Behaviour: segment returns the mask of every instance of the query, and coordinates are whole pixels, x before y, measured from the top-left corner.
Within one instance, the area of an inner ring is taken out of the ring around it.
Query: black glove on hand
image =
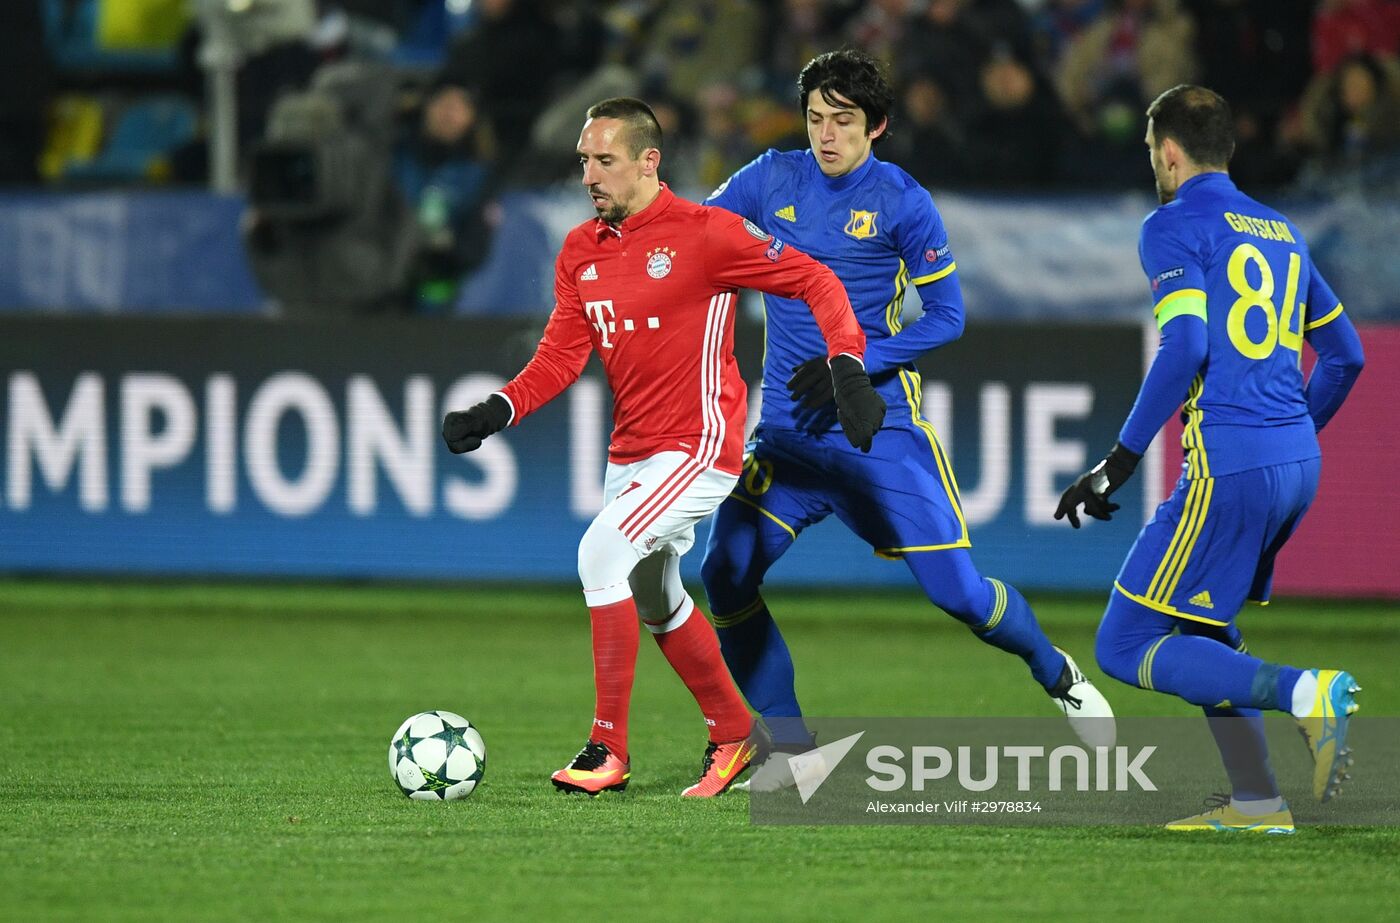
[[[793,402],[798,402],[808,409],[815,410],[834,401],[834,387],[831,369],[825,357],[816,357],[799,364],[786,384]]]
[[[481,446],[483,440],[505,428],[511,420],[512,411],[508,402],[500,394],[493,394],[484,401],[473,406],[467,410],[449,412],[444,419],[442,434],[449,449],[455,454],[473,451]]]
[[[1108,502],[1107,498],[1131,477],[1141,459],[1140,455],[1116,442],[1109,454],[1089,471],[1082,475],[1063,493],[1053,518],[1059,520],[1067,516],[1075,529],[1081,527],[1076,508],[1082,503],[1086,515],[1104,521],[1110,521],[1112,513],[1119,509],[1120,505]]]
[[[833,383],[834,398],[838,409],[838,420],[850,444],[867,453],[870,449],[873,437],[880,430],[887,406],[874,388],[861,362],[849,356],[839,355],[830,360],[830,373]]]

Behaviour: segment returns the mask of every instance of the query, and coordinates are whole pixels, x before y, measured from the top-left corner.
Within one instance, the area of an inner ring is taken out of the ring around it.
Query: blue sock
[[[1239,800],[1265,800],[1279,795],[1269,758],[1262,717],[1257,706],[1264,685],[1269,687],[1265,708],[1271,708],[1275,693],[1270,671],[1279,669],[1247,655],[1241,634],[1234,625],[1214,626],[1175,618],[1143,606],[1114,591],[1096,636],[1096,653],[1102,670],[1131,685],[1174,694],[1202,706],[1230,781],[1233,797]]]
[[[1280,797],[1270,762],[1262,715],[1259,709],[1207,706],[1203,708],[1230,781],[1232,796],[1238,800],[1254,801]],[[1234,622],[1220,627],[1182,620],[1176,627],[1182,634],[1208,638],[1241,653],[1248,653],[1242,634]]]
[[[795,694],[795,669],[788,647],[761,596],[749,606],[730,616],[716,617],[715,623],[723,657],[733,677],[749,703],[763,718],[776,745],[812,746],[812,738],[801,719],[801,710]]]
[[[974,626],[974,633],[985,642],[998,648],[1021,656],[1029,666],[1036,681],[1048,690],[1055,686],[1065,666],[1065,656],[1056,651],[1040,627],[1029,604],[1014,587],[993,578],[985,578],[990,589],[991,600],[982,626]]]
[[[1053,646],[1040,628],[1028,603],[1015,588],[996,580],[981,577],[966,549],[952,549],[934,552],[905,554],[905,562],[931,601],[949,614],[968,625],[981,640],[1002,650],[1018,655],[1027,662],[1035,679],[1048,690],[1054,687],[1065,665],[1065,659]]]
[[[1204,711],[1231,783],[1232,795],[1236,800],[1261,800],[1277,797],[1279,793],[1269,758],[1262,714],[1258,709],[1204,707]]]
[[[1145,607],[1114,591],[1098,631],[1096,649],[1101,668],[1111,676],[1138,687],[1172,694],[1201,707],[1291,710],[1291,690],[1301,672],[1295,668],[1267,663],[1231,646],[1228,640],[1197,633],[1194,625]],[[1224,626],[1203,626],[1221,633]],[[1184,634],[1172,634],[1182,626]]]
[[[1263,661],[1204,637],[1179,636],[1164,636],[1145,652],[1148,662],[1142,674],[1149,688],[1176,695],[1199,706],[1254,708],[1273,706],[1273,694],[1264,702],[1259,701],[1254,681]]]
[[[1255,694],[1269,703],[1260,707],[1271,708],[1288,713],[1292,712],[1294,687],[1304,670],[1286,665],[1264,663],[1255,679]]]

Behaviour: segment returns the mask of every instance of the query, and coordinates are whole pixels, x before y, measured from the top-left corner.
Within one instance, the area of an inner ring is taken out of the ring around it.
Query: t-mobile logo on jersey
[[[599,332],[600,340],[599,347],[611,349],[615,344],[611,339],[617,332],[617,324],[612,300],[601,300],[584,302],[585,313],[593,327]],[[631,332],[637,330],[640,324],[644,323],[646,329],[660,329],[660,318],[656,316],[648,316],[640,319],[624,318],[621,323],[623,332]]]

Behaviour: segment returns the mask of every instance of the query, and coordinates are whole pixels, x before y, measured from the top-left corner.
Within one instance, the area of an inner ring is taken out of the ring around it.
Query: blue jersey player
[[[1231,782],[1232,796],[1208,800],[1207,811],[1168,825],[1170,829],[1292,833],[1292,816],[1275,783],[1263,737],[1260,709],[1281,710],[1296,717],[1314,755],[1313,794],[1325,802],[1337,792],[1350,762],[1345,733],[1358,688],[1350,674],[1338,670],[1297,668],[1265,662],[1248,654],[1234,618],[1246,601],[1267,602],[1275,557],[1301,521],[1317,490],[1321,459],[1316,435],[1338,409],[1363,366],[1360,340],[1336,296],[1316,270],[1300,231],[1286,217],[1238,191],[1225,170],[1234,147],[1230,109],[1224,99],[1206,88],[1181,85],[1162,94],[1149,108],[1146,140],[1161,204],[1142,224],[1139,255],[1153,293],[1161,344],[1117,443],[1106,458],[1067,489],[1055,514],[1078,526],[1078,510],[1102,520],[1118,508],[1106,498],[1128,478],[1160,426],[1182,405],[1184,465],[1177,487],[1142,530],[1120,571],[1097,636],[1096,653],[1104,672],[1134,686],[1172,694],[1205,708]],[[1299,367],[1304,340],[1316,351],[1318,363],[1306,383]]]
[[[766,336],[761,415],[739,484],[716,513],[701,572],[725,658],[744,695],[768,722],[778,750],[811,746],[796,697],[791,654],[759,591],[764,575],[806,528],[833,514],[881,556],[904,561],[931,600],[991,645],[1019,655],[1086,741],[1104,745],[1113,739],[1112,712],[1102,695],[1042,632],[1029,606],[1013,586],[979,574],[968,550],[971,544],[952,469],[933,429],[920,415],[921,380],[912,362],[923,353],[958,339],[964,324],[962,296],[946,231],[929,194],[901,169],[872,155],[887,127],[892,93],[877,63],[863,52],[841,51],[820,55],[803,68],[798,81],[800,107],[807,124],[810,151],[767,152],[737,172],[706,201],[724,207],[829,266],[843,282],[867,338],[866,370],[888,406],[884,426],[867,452],[853,448],[842,437],[820,333],[803,303],[765,294]],[[901,300],[910,284],[917,286],[925,313],[905,327]],[[752,783],[762,788],[762,771]]]

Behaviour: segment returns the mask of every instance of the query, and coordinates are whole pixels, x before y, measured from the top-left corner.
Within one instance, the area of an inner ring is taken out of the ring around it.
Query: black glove
[[[509,403],[500,394],[493,394],[484,401],[473,406],[467,410],[449,412],[444,420],[442,433],[448,447],[455,454],[473,451],[481,446],[483,440],[505,428],[509,423],[513,414]]]
[[[1104,521],[1110,521],[1112,513],[1119,509],[1120,505],[1108,502],[1107,498],[1132,476],[1142,456],[1124,447],[1121,443],[1116,443],[1109,454],[1089,471],[1079,477],[1062,495],[1054,516],[1057,521],[1067,516],[1075,529],[1081,527],[1076,508],[1082,503],[1086,515]]]
[[[786,384],[793,402],[798,402],[808,409],[815,410],[834,401],[834,388],[831,369],[825,357],[816,357],[799,364]]]
[[[887,406],[874,388],[861,362],[850,356],[838,355],[829,362],[838,420],[850,444],[868,453],[873,437],[880,430]]]

